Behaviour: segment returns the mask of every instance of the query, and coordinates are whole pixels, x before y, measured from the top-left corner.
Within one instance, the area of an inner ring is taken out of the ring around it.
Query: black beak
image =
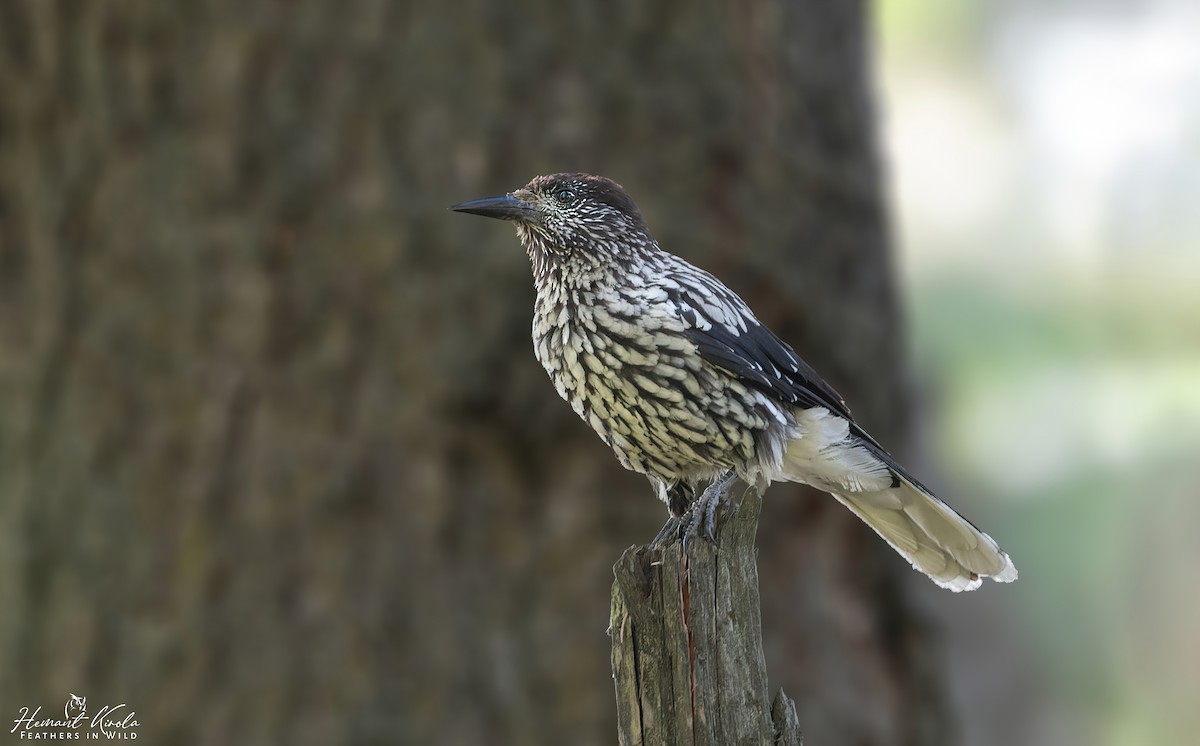
[[[450,207],[451,210],[506,220],[529,221],[537,214],[535,209],[527,203],[511,194],[481,199],[456,204]]]

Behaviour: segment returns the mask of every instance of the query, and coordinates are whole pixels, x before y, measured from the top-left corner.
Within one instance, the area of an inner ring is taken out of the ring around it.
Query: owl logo
[[[81,697],[72,693],[71,692],[64,708],[66,720],[71,721],[83,717],[86,713],[86,697]]]

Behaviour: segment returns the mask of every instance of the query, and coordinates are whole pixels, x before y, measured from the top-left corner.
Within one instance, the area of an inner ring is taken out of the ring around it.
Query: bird
[[[1008,583],[1018,578],[1015,565],[994,540],[930,492],[854,420],[844,399],[787,344],[760,322],[746,302],[710,273],[659,247],[628,191],[611,179],[584,173],[541,174],[511,193],[451,205],[450,210],[512,222],[530,261],[536,294],[532,332],[535,354],[559,394],[613,451],[623,467],[646,476],[671,515],[667,522],[689,538],[699,534],[713,541],[716,512],[736,478],[761,491],[774,482],[799,482],[831,494],[937,585],[957,592],[977,589],[985,578]]]

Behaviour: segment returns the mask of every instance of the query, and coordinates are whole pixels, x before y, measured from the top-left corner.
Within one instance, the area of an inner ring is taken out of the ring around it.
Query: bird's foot
[[[671,486],[667,492],[667,501],[669,512],[669,518],[654,539],[650,543],[650,547],[668,543],[673,540],[682,538],[685,519],[694,500],[695,494],[694,485],[681,481]]]
[[[686,515],[695,498],[695,486],[689,482],[678,481],[667,491],[667,502],[670,515],[675,518],[681,518]]]
[[[716,541],[716,512],[721,505],[727,503],[728,490],[738,475],[731,469],[713,482],[694,503],[686,515],[681,520],[679,530],[685,553],[695,537],[701,537],[715,545]]]
[[[651,548],[666,544],[681,537],[684,519],[675,515],[671,515],[655,537],[650,543]]]

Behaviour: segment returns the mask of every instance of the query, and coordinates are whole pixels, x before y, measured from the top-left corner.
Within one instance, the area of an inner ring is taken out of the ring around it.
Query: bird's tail
[[[938,585],[956,592],[978,588],[985,576],[1002,583],[1017,579],[1016,567],[996,542],[912,479],[885,451],[845,420],[821,408],[798,411],[796,420],[803,436],[790,442],[781,462],[783,479],[806,483],[830,492],[883,538],[915,567],[930,577]]]
[[[978,588],[985,576],[1006,583],[1017,579],[1017,570],[1008,555],[1000,549],[996,542],[940,500],[901,476],[899,486],[873,491],[853,492],[847,491],[833,492],[834,496],[864,521],[917,569],[925,573],[938,585],[956,592]]]

